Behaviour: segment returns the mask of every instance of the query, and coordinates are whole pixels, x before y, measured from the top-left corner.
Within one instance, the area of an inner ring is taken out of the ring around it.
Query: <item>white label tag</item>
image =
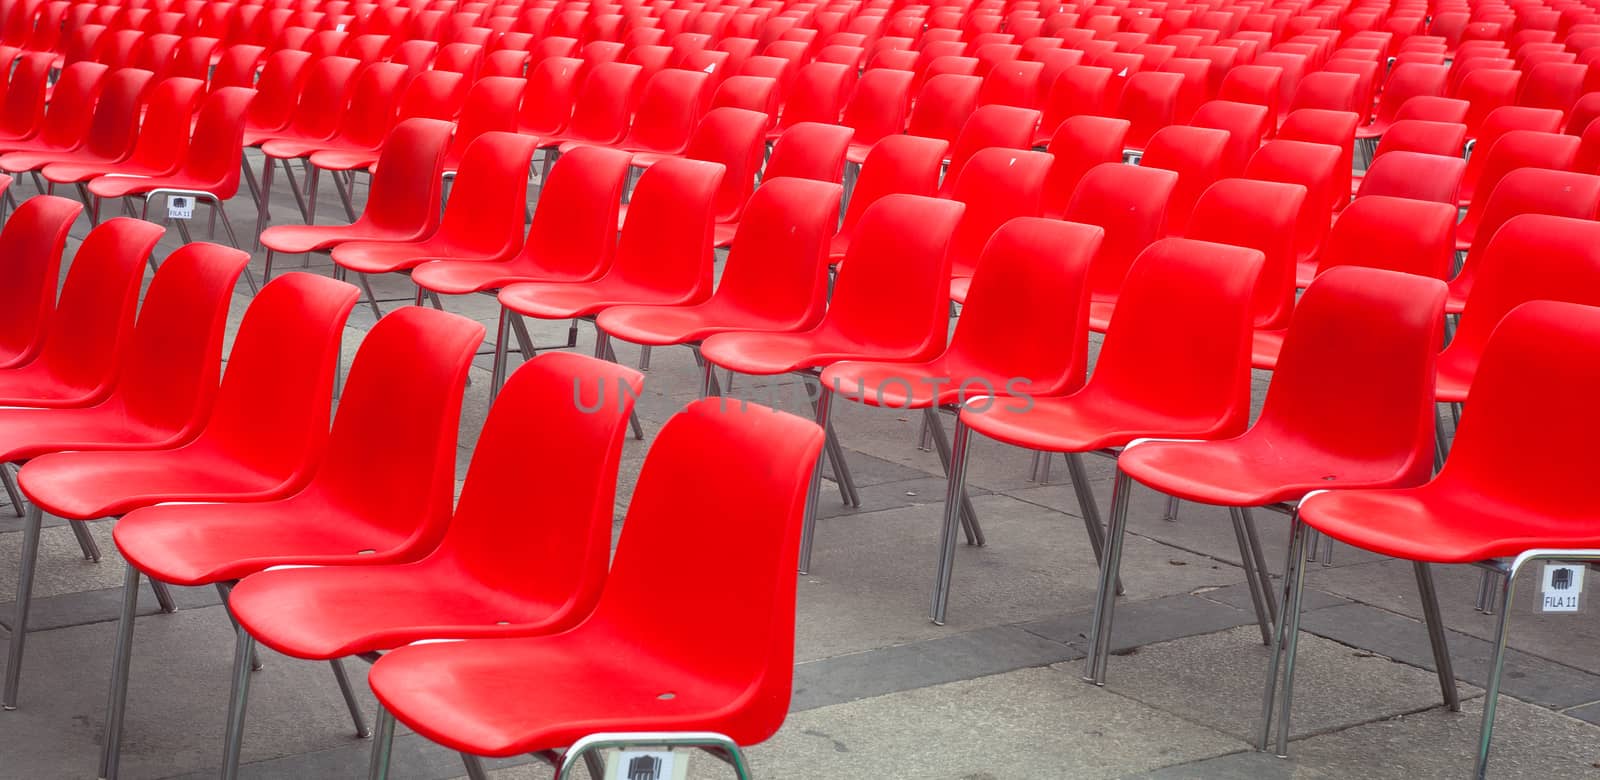
[[[346,29],[346,23],[337,23],[335,30],[337,32],[344,32]]]
[[[1582,564],[1564,563],[1548,563],[1543,566],[1541,612],[1579,612],[1586,566]]]
[[[195,201],[193,197],[187,196],[169,196],[167,201],[168,217],[172,219],[178,219],[187,220],[193,217]]]
[[[608,750],[606,780],[684,780],[687,775],[687,756],[670,750]]]

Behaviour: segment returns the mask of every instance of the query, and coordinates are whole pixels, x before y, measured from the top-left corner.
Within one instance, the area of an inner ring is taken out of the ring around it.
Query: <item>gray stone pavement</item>
[[[843,507],[832,483],[825,483],[813,572],[800,577],[794,694],[791,717],[776,738],[749,750],[758,777],[767,778],[1386,778],[1465,777],[1474,751],[1493,619],[1473,611],[1477,571],[1458,566],[1435,569],[1464,704],[1460,714],[1442,708],[1410,567],[1339,545],[1330,566],[1310,566],[1289,760],[1252,751],[1267,656],[1253,618],[1225,511],[1186,503],[1175,523],[1161,519],[1163,497],[1143,488],[1135,491],[1108,682],[1102,689],[1081,682],[1083,652],[1097,575],[1062,462],[1047,485],[1028,480],[1030,454],[980,439],[972,449],[968,480],[990,544],[958,549],[948,626],[933,626],[926,618],[944,492],[938,459],[916,447],[919,420],[914,414],[839,402],[834,417],[862,496],[861,508]],[[84,563],[64,522],[46,519],[20,710],[0,714],[0,778],[93,778],[98,760],[122,567],[105,521],[91,526],[107,556],[100,564]],[[219,764],[233,635],[213,590],[177,588],[179,612],[159,615],[147,590],[137,625],[122,775],[129,778],[213,778]],[[1600,628],[1591,611],[1569,616],[1539,615],[1527,586],[1514,610],[1513,652],[1502,692],[1494,777],[1600,776]],[[264,653],[265,667],[253,681],[244,757],[249,778],[364,778],[370,743],[355,737],[327,667]],[[698,392],[698,372],[687,349],[655,349],[639,409],[647,440],[627,442],[617,504],[618,526],[653,431]],[[464,773],[457,756],[403,730],[395,741],[395,778],[453,778]],[[487,407],[489,358],[477,359],[461,425],[458,477],[462,475]],[[0,625],[10,621],[21,523],[0,506]],[[804,397],[795,380],[739,377],[733,394],[802,412]],[[1280,515],[1256,512],[1272,569],[1281,570],[1287,524]],[[492,297],[447,297],[445,307],[495,328]],[[489,762],[496,778],[550,777],[550,769],[529,759]],[[1110,460],[1089,458],[1089,474],[1103,507],[1109,499]],[[227,206],[236,226],[248,236],[255,209],[244,191]],[[563,343],[568,322],[529,322],[538,344]],[[300,222],[280,177],[272,215],[280,224]],[[374,320],[363,306],[350,319],[345,360]],[[381,296],[410,297],[410,281],[397,275],[372,280]],[[732,777],[719,763],[701,755],[692,763],[691,778]],[[340,209],[325,176],[320,222]],[[241,282],[229,320],[236,327],[250,296]],[[640,350],[617,343],[618,359],[633,365]],[[592,326],[581,326],[578,351],[592,349]],[[300,257],[279,257],[279,270],[300,270]],[[317,255],[307,270],[328,274],[329,259]],[[192,226],[204,237],[203,206]],[[366,665],[350,662],[359,686]],[[173,230],[157,256],[177,245]],[[1258,405],[1267,376],[1256,376]]]

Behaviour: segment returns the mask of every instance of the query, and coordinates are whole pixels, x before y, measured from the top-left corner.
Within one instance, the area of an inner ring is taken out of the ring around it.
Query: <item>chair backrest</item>
[[[553,352],[534,357],[511,374],[490,408],[473,453],[454,518],[450,521],[438,554],[457,560],[478,580],[509,592],[528,595],[551,608],[547,621],[558,630],[588,617],[600,595],[609,564],[618,472],[629,413],[642,389],[643,377],[637,371],[611,362],[568,353]],[[526,498],[530,487],[550,495],[532,512]]]
[[[1041,134],[1053,135],[1063,121],[1072,116],[1082,115],[1111,116],[1116,108],[1111,104],[1110,85],[1113,74],[1110,68],[1082,64],[1064,67],[1047,89],[1042,107]]]
[[[1317,273],[1339,266],[1364,266],[1442,279],[1448,278],[1454,256],[1456,208],[1452,203],[1383,196],[1367,196],[1355,199],[1336,221],[1318,258]]]
[[[561,156],[551,169],[548,180],[542,183],[540,196],[518,260],[539,268],[551,278],[584,281],[599,277],[611,266],[616,248],[618,214],[631,154],[599,146],[582,146]]]
[[[1405,151],[1395,151],[1376,157],[1363,178],[1355,200],[1373,196],[1389,196],[1434,201],[1457,205],[1461,181],[1467,162],[1461,158]]]
[[[65,67],[56,83],[53,95],[39,126],[37,141],[48,146],[60,148],[74,148],[83,142],[92,119],[94,106],[102,90],[109,68],[104,65],[92,62],[79,62]]]
[[[997,64],[984,75],[984,84],[979,97],[980,104],[987,105],[996,104],[1031,109],[1039,109],[1041,102],[1039,93],[1044,64],[1037,62],[1013,60]]]
[[[1084,382],[1087,360],[1088,328],[1088,272],[1104,238],[1104,230],[1096,226],[1036,217],[1018,217],[999,226],[983,249],[947,353],[962,370],[1008,378],[1006,392],[1020,391],[1039,396],[1056,395],[1077,390]]]
[[[1359,116],[1353,112],[1332,111],[1323,109],[1301,109],[1289,113],[1285,118],[1274,140],[1297,141],[1330,145],[1342,151],[1338,162],[1333,167],[1334,177],[1331,191],[1335,193],[1350,193],[1351,187],[1355,130],[1359,122]]]
[[[863,72],[851,96],[844,106],[842,124],[854,130],[856,144],[872,144],[887,136],[904,132],[908,122],[911,100],[911,86],[914,74],[901,70],[880,69]]]
[[[460,115],[470,84],[461,73],[427,70],[418,74],[405,86],[396,111],[397,118],[402,121],[412,118],[423,118],[453,121]]]
[[[537,135],[557,133],[565,128],[572,116],[579,88],[578,76],[583,64],[581,59],[566,57],[553,57],[538,61],[528,70],[527,85],[517,123],[521,132]]]
[[[354,79],[350,102],[338,130],[338,136],[341,140],[360,147],[374,147],[379,145],[395,123],[402,92],[410,80],[407,69],[402,65],[377,61],[363,67]]]
[[[1467,101],[1441,97],[1418,96],[1405,101],[1397,111],[1394,120],[1401,121],[1409,119],[1457,123],[1466,123],[1472,104]],[[1472,130],[1469,125],[1469,137]]]
[[[188,153],[191,121],[205,94],[205,83],[197,79],[173,77],[156,84],[151,90],[144,121],[135,139],[130,164],[145,169],[163,172],[171,172],[181,165]]]
[[[716,222],[732,222],[737,220],[752,191],[765,148],[764,139],[768,126],[768,117],[760,112],[728,107],[708,111],[690,140],[684,156],[689,159],[721,164],[725,168],[714,206]]]
[[[1262,252],[1261,269],[1256,288],[1254,325],[1259,328],[1282,328],[1294,303],[1296,264],[1295,240],[1298,222],[1305,211],[1306,189],[1303,185],[1247,179],[1224,179],[1211,186],[1197,202],[1186,234],[1189,238],[1250,248]]]
[[[633,123],[622,143],[626,146],[670,153],[682,150],[710,99],[712,86],[709,74],[698,71],[675,69],[665,69],[652,76],[643,88]]]
[[[829,244],[838,216],[842,187],[838,184],[807,179],[778,177],[766,179],[751,197],[734,238],[729,256],[715,293],[707,305],[755,315],[776,330],[803,330],[817,325],[826,309],[828,289],[827,258]]]
[[[1600,381],[1600,309],[1572,302],[1537,300],[1518,307],[1501,320],[1489,339],[1465,403],[1474,411],[1464,416],[1445,466],[1428,489],[1468,491],[1475,501],[1525,508],[1540,515],[1553,528],[1589,529],[1595,495],[1594,480],[1582,457],[1584,437],[1596,432],[1592,420],[1583,416]]]
[[[1163,415],[1192,421],[1194,434],[1233,435],[1245,429],[1250,411],[1251,299],[1262,262],[1261,252],[1246,248],[1180,238],[1164,238],[1144,249],[1129,269],[1091,377],[1079,396],[1088,399],[1103,395],[1125,405],[1162,411]],[[1173,322],[1184,322],[1183,328],[1171,328]]]
[[[122,356],[115,396],[131,419],[154,430],[193,434],[207,419],[215,400],[221,368],[221,350],[236,281],[250,259],[246,252],[199,241],[183,245],[165,258],[146,291],[129,347]]]
[[[286,126],[296,114],[301,92],[305,89],[312,72],[310,53],[294,50],[282,50],[268,57],[255,87],[260,97],[251,103],[249,111],[249,125],[252,129],[277,130]],[[338,111],[332,119],[337,120]]]
[[[1223,164],[1230,134],[1224,130],[1175,125],[1160,129],[1150,138],[1140,162],[1140,166],[1170,170],[1179,175],[1169,203],[1167,213],[1167,235],[1183,235],[1196,202],[1207,187],[1224,176]]]
[[[1488,147],[1480,146],[1474,150],[1473,158],[1482,154],[1486,160],[1479,167],[1473,195],[1473,205],[1477,205],[1491,195],[1501,180],[1512,171],[1524,168],[1541,168],[1555,170],[1570,170],[1576,161],[1581,139],[1560,133],[1525,130],[1513,130],[1501,135]],[[1468,223],[1475,223],[1480,216],[1472,211],[1481,211],[1481,207],[1477,209],[1469,208]],[[1468,169],[1470,175],[1473,163],[1469,158]]]
[[[1019,150],[1031,149],[1039,120],[1039,111],[1005,105],[985,105],[979,107],[967,118],[949,150],[949,164],[939,192],[948,197],[968,160],[980,150],[997,147]]]
[[[1138,72],[1129,77],[1118,103],[1118,115],[1128,119],[1131,124],[1126,142],[1131,149],[1142,150],[1156,131],[1175,122],[1178,98],[1184,80],[1181,74],[1158,72]]]
[[[595,66],[582,83],[576,99],[567,134],[577,138],[589,140],[599,143],[613,143],[621,139],[626,132],[637,98],[638,87],[642,86],[640,66],[628,63],[607,62]]]
[[[438,226],[442,181],[441,173],[443,160],[453,129],[449,122],[435,119],[413,118],[397,123],[383,144],[369,190],[369,197],[358,222],[389,229],[428,235]]]
[[[233,343],[213,411],[195,446],[214,448],[261,474],[278,477],[291,486],[303,485],[309,479],[327,440],[335,370],[346,319],[357,301],[358,291],[353,285],[312,274],[286,273],[261,288],[245,312]],[[361,447],[371,449],[370,439]]]
[[[948,145],[944,141],[912,135],[887,136],[872,147],[862,165],[854,189],[847,204],[839,233],[850,236],[868,207],[884,196],[895,193],[932,197],[937,190],[943,157]]]
[[[258,92],[247,88],[231,87],[213,92],[207,96],[199,112],[187,154],[184,158],[182,170],[186,177],[198,184],[203,184],[220,200],[227,200],[237,191],[241,172],[242,144],[247,108]]]
[[[1300,260],[1312,260],[1326,238],[1331,211],[1348,202],[1348,182],[1341,191],[1337,175],[1342,155],[1342,149],[1326,144],[1276,139],[1263,145],[1252,157],[1245,170],[1245,178],[1304,185],[1307,190],[1305,203],[1296,232],[1296,250]]]
[[[654,164],[641,175],[630,199],[628,212],[619,238],[616,259],[604,278],[620,278],[646,289],[680,296],[684,302],[698,302],[712,294],[714,252],[712,234],[716,197],[725,173],[724,165],[694,159],[669,158]]]
[[[168,74],[174,76],[205,79],[211,75],[211,60],[221,43],[219,39],[211,37],[190,37],[182,40],[176,51]]]
[[[508,132],[490,132],[479,136],[465,151],[437,232],[432,240],[442,241],[465,251],[498,258],[509,256],[522,245],[527,181],[532,158],[537,148],[537,138]]]
[[[1374,159],[1395,151],[1405,151],[1455,157],[1460,157],[1466,138],[1466,124],[1415,120],[1401,120],[1391,124],[1381,137],[1374,155]]]
[[[298,136],[319,140],[331,137],[344,119],[356,85],[357,75],[363,66],[358,59],[328,55],[314,61],[308,66],[308,77],[298,105],[293,111],[288,130]]]
[[[1390,73],[1379,96],[1376,112],[1376,120],[1381,126],[1394,122],[1400,109],[1408,100],[1419,96],[1446,97],[1450,69],[1446,66],[1417,63],[1404,63],[1396,66]]]
[[[1585,92],[1589,77],[1589,66],[1573,63],[1547,62],[1533,67],[1528,73],[1519,90],[1517,101],[1520,105],[1557,110],[1567,112]]]
[[[150,222],[121,217],[107,220],[89,232],[73,256],[47,335],[37,358],[71,387],[109,391],[118,363],[133,328],[145,263],[165,229]]]
[[[84,138],[84,147],[97,156],[111,160],[120,160],[131,152],[139,127],[144,98],[151,86],[153,74],[145,70],[127,68],[109,74]]]
[[[1219,99],[1263,106],[1267,108],[1270,123],[1276,126],[1279,106],[1280,85],[1284,76],[1283,68],[1267,65],[1239,65],[1229,71],[1223,79],[1218,94]]]
[[[909,134],[953,143],[968,117],[975,111],[982,80],[977,77],[945,74],[929,79],[923,87],[909,116]]]
[[[1469,157],[1461,194],[1463,201],[1470,201],[1476,193],[1478,181],[1481,177],[1489,158],[1487,153],[1504,134],[1518,130],[1527,130],[1549,133],[1560,133],[1562,115],[1560,111],[1519,106],[1506,106],[1492,110],[1474,134],[1469,128],[1469,137],[1475,138],[1474,153]],[[1479,151],[1486,152],[1480,156]]]
[[[954,276],[971,276],[978,266],[980,256],[993,233],[1002,225],[1015,217],[1039,217],[1042,213],[1044,189],[1054,158],[1045,153],[991,147],[978,150],[959,173],[952,171],[946,176],[956,176],[957,180],[950,189],[950,198],[967,205],[951,241],[948,259]]]
[[[230,86],[256,87],[257,68],[261,63],[266,51],[264,47],[245,44],[236,44],[222,50],[220,58],[214,67],[209,69],[210,84],[212,89]],[[174,76],[199,79],[203,82],[207,79],[202,76],[175,72]],[[260,86],[262,92],[268,92],[266,72],[264,69],[261,74],[263,82]],[[303,59],[291,56],[279,62],[285,62],[297,60],[303,63]],[[281,70],[277,73],[280,78],[284,75]]]
[[[82,210],[82,205],[70,199],[45,195],[31,198],[21,203],[0,228],[0,313],[0,366],[13,367],[30,361],[37,355],[45,340],[55,307],[62,255],[71,225]]]
[[[762,175],[764,180],[781,177],[801,178],[829,182],[841,182],[843,175],[847,152],[853,137],[853,131],[846,126],[806,122],[793,125],[786,129],[774,144]]]
[[[473,354],[485,335],[484,326],[459,315],[415,306],[399,308],[378,320],[359,345],[345,383],[324,454],[307,488],[408,540],[405,546],[419,552],[433,549],[446,530],[454,497],[458,431],[463,394]],[[342,322],[330,300],[312,313]],[[407,425],[394,427],[395,420],[407,420]]]
[[[837,124],[856,79],[855,67],[836,63],[814,62],[801,68],[790,91],[779,120],[779,128],[785,128],[798,122],[806,121]]]
[[[818,329],[873,346],[886,360],[930,360],[945,347],[949,312],[950,250],[956,228],[966,207],[958,201],[890,193],[868,206],[857,225],[845,259],[839,268],[829,308]],[[894,295],[884,296],[884,290],[894,290]]]
[[[743,707],[730,737],[746,745],[764,740],[778,730],[789,707],[793,673],[795,582],[800,530],[810,478],[823,442],[822,430],[811,421],[767,409],[726,406],[719,398],[694,402],[664,425],[648,455],[632,498],[607,583],[592,620],[604,633],[652,638],[651,654],[723,681]],[[683,575],[662,581],[658,564],[664,554],[685,566]],[[686,497],[695,496],[700,522],[687,529],[681,508]],[[705,452],[723,453],[727,468],[705,469]],[[695,609],[672,608],[695,603]]]
[[[1340,457],[1340,462],[1357,463],[1362,473],[1335,475],[1356,479],[1398,478],[1398,485],[1419,484],[1428,478],[1433,467],[1435,365],[1441,340],[1446,289],[1442,280],[1371,268],[1345,267],[1328,270],[1308,286],[1295,310],[1257,423],[1246,436],[1293,442]],[[1328,486],[1340,486],[1335,478]]]
[[[1121,162],[1125,139],[1130,123],[1125,119],[1076,114],[1060,122],[1046,149],[1055,158],[1045,185],[1043,209],[1044,216],[1060,218],[1080,180],[1090,169],[1099,164]]]
[[[478,79],[468,88],[462,109],[456,122],[456,130],[445,158],[445,170],[453,172],[458,169],[466,151],[474,141],[488,132],[516,132],[517,120],[526,87],[524,79],[507,77],[485,77]]]
[[[1089,286],[1093,300],[1115,301],[1134,258],[1150,244],[1165,235],[1166,213],[1171,196],[1177,184],[1177,174],[1164,170],[1107,163],[1092,167],[1080,181],[1062,216],[1070,221],[1101,226],[1105,231],[1105,237],[1089,273]]]

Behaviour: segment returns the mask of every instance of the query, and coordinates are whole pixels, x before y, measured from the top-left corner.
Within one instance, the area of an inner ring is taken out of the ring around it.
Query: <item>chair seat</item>
[[[42,360],[37,359],[11,370],[0,371],[0,406],[55,408],[80,407],[99,402],[110,392],[110,382],[101,382],[98,386],[88,385],[58,375],[51,365]]]
[[[785,322],[759,311],[739,309],[714,299],[694,306],[619,306],[608,309],[600,314],[596,324],[606,332],[632,343],[656,346],[676,345],[701,341],[715,334],[738,331],[782,332],[804,327],[806,323]]]
[[[952,278],[950,286],[950,296],[953,302],[960,304],[965,304],[971,283],[971,276],[959,276]]]
[[[277,252],[292,253],[302,253],[325,250],[344,243],[353,242],[410,242],[420,237],[414,232],[403,233],[368,224],[357,224],[348,225],[280,225],[267,228],[260,236],[260,244]]]
[[[314,152],[308,160],[312,165],[323,170],[338,171],[363,170],[373,166],[379,158],[380,148],[352,149],[324,149]]]
[[[1029,404],[1014,400],[997,399],[984,410],[964,409],[960,418],[972,429],[997,440],[1026,448],[1054,452],[1085,452],[1121,446],[1139,438],[1187,438],[1206,439],[1235,435],[1241,431],[1219,430],[1221,423],[1214,419],[1185,419],[1086,393],[1057,398],[1033,398]]]
[[[56,153],[73,151],[81,147],[81,141],[64,145],[51,143],[36,136],[28,139],[18,140],[0,139],[0,154],[27,153]]]
[[[413,269],[412,281],[419,286],[442,294],[465,294],[500,288],[523,282],[547,282],[564,283],[587,282],[590,278],[560,277],[519,255],[510,260],[502,261],[441,260],[429,261]]]
[[[46,180],[57,183],[72,183],[85,181],[109,174],[131,175],[141,177],[164,176],[171,174],[172,170],[162,170],[126,162],[119,163],[57,162],[45,166],[40,172]]]
[[[1459,314],[1463,312],[1467,298],[1472,286],[1472,277],[1464,275],[1459,275],[1449,282],[1448,295],[1446,302],[1446,314]]]
[[[416,563],[372,566],[331,566],[267,571],[249,576],[230,594],[229,609],[253,636],[276,651],[307,660],[324,660],[399,647],[417,640],[485,638],[542,633],[571,624],[573,616],[555,603],[543,603],[464,576],[462,564],[431,559]],[[551,627],[553,616],[563,622]]]
[[[1447,350],[1441,352],[1436,364],[1435,397],[1437,401],[1460,403],[1465,401],[1479,362],[1474,355],[1470,360],[1462,350]]]
[[[1296,288],[1306,288],[1315,277],[1318,264],[1313,261],[1297,260],[1295,269],[1296,279]]]
[[[711,731],[725,734],[743,745],[757,742],[771,735],[754,731],[738,715],[746,689],[705,680],[677,667],[656,662],[642,644],[587,625],[556,636],[415,645],[397,649],[380,660],[369,673],[369,681],[382,704],[420,734],[451,749],[495,758],[567,746],[584,736],[598,732],[673,731]]]
[[[363,273],[380,274],[409,269],[429,261],[449,259],[464,260],[497,260],[502,258],[431,239],[426,239],[419,241],[398,241],[394,242],[358,241],[342,243],[335,247],[332,253],[333,261],[343,267]]]
[[[846,158],[847,162],[859,165],[865,162],[867,156],[875,144],[866,144],[852,141],[847,147],[846,152]]]
[[[965,392],[966,396],[980,395],[992,387],[998,392],[1004,390],[1006,379],[986,376],[969,368],[953,367],[948,359],[942,358],[922,363],[905,363],[858,361],[835,363],[823,371],[822,382],[839,394],[869,405],[902,409],[916,409],[959,403],[964,391],[951,379],[970,380]],[[980,375],[990,383],[986,386],[976,381]]]
[[[681,153],[670,153],[655,151],[636,151],[630,161],[630,166],[646,169],[663,160],[681,157]]]
[[[1109,325],[1115,305],[1115,300],[1097,300],[1090,301],[1089,326],[1092,331],[1104,333]]]
[[[1274,441],[1265,436],[1250,436],[1243,439],[1208,442],[1145,442],[1124,451],[1118,459],[1118,466],[1132,478],[1152,488],[1181,499],[1224,506],[1259,506],[1298,500],[1312,491],[1326,489],[1383,488],[1394,486],[1399,476],[1382,462],[1344,457],[1332,453],[1295,447],[1293,441]]]
[[[0,155],[0,169],[17,172],[36,170],[52,164],[79,164],[105,168],[116,165],[122,158],[106,157],[95,153],[83,147],[71,150],[24,152],[16,152]]]
[[[1287,330],[1283,329],[1262,330],[1258,329],[1252,333],[1252,367],[1264,370],[1275,370]]]
[[[115,525],[114,538],[123,556],[141,570],[161,581],[182,585],[202,585],[243,578],[272,566],[332,564],[344,565],[393,563],[403,560],[398,553],[408,538],[369,522],[310,490],[282,501],[220,505],[180,504],[147,507],[129,513]]]
[[[213,448],[197,442],[178,449],[137,452],[73,452],[44,455],[27,463],[19,474],[19,483],[26,495],[48,513],[67,518],[90,519],[119,515],[136,508],[170,501],[259,501],[279,497],[287,488],[282,477],[256,472]]]
[[[163,449],[181,445],[192,433],[157,428],[130,418],[122,405],[114,400],[91,407],[67,409],[0,409],[0,462],[21,462],[44,454],[63,451]]]
[[[180,174],[165,176],[128,176],[120,174],[113,174],[94,178],[88,185],[88,190],[93,194],[103,198],[116,198],[134,194],[144,193],[159,189],[168,189],[210,192],[217,186],[217,182],[201,181],[193,177]]]
[[[329,147],[332,142],[331,137],[315,137],[285,132],[272,135],[260,144],[260,148],[266,156],[277,159],[291,159],[309,156],[313,152]]]
[[[1517,555],[1526,550],[1545,547],[1569,549],[1600,547],[1600,534],[1593,523],[1580,524],[1573,518],[1553,517],[1485,495],[1442,490],[1430,485],[1419,488],[1369,491],[1336,491],[1309,496],[1300,506],[1300,519],[1333,538],[1377,553],[1410,560],[1440,563],[1467,563]],[[1590,536],[1579,538],[1578,529],[1588,527]]]
[[[498,295],[502,304],[521,314],[546,319],[559,319],[590,316],[612,306],[632,304],[653,305],[681,305],[698,303],[698,300],[685,298],[681,293],[662,291],[637,285],[631,282],[613,277],[603,277],[595,281],[583,283],[552,283],[536,282],[520,283],[504,287]]]

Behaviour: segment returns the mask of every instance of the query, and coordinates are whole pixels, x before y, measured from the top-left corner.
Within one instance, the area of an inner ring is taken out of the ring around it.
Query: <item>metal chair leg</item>
[[[931,622],[944,626],[956,548],[956,528],[959,523],[961,499],[965,497],[966,457],[970,439],[970,430],[958,416],[947,471],[947,489],[945,499],[938,560],[930,614]]]
[[[257,223],[255,231],[256,237],[254,245],[255,250],[261,248],[260,236],[270,220],[270,212],[273,172],[274,168],[272,158],[268,157],[263,159],[258,208]]]
[[[237,780],[240,765],[245,713],[247,705],[251,673],[251,660],[254,650],[255,640],[245,629],[241,628],[236,632],[236,642],[230,698],[225,736],[224,756],[221,777],[225,780]]]
[[[1129,497],[1132,486],[1131,478],[1117,468],[1113,483],[1110,522],[1107,535],[1104,556],[1101,561],[1096,603],[1088,639],[1089,652],[1085,679],[1100,687],[1105,683],[1106,668],[1111,645],[1110,640],[1122,549],[1124,540]]]
[[[42,509],[34,504],[28,507],[24,522],[21,556],[17,582],[14,617],[10,626],[11,632],[3,696],[0,700],[0,708],[9,711],[16,709],[28,619],[43,516]]]
[[[1175,522],[1178,518],[1178,513],[1180,502],[1176,496],[1169,495],[1166,499],[1166,506],[1163,519],[1169,522]]]
[[[225,610],[225,614],[236,631],[240,628],[236,618],[229,609],[227,609],[232,587],[232,583],[218,582],[214,584]],[[258,651],[253,646],[251,657],[251,671],[260,671],[263,667]],[[155,584],[154,579],[151,584]]]
[[[489,391],[489,401],[491,405],[495,402],[505,378],[507,365],[507,345],[509,308],[501,306],[498,317],[492,365],[492,376]]]
[[[130,672],[133,635],[141,572],[130,563],[127,567],[124,581],[122,606],[119,621],[107,707],[106,725],[99,776],[100,780],[115,780],[119,769],[121,744]]]
[[[808,491],[806,508],[803,523],[799,559],[799,571],[803,574],[809,573],[817,516],[817,507],[820,497],[823,462],[831,457],[831,451],[825,446],[813,471]],[[823,429],[826,437],[828,413],[831,405],[815,404],[817,422]],[[827,389],[823,387],[820,394],[827,396]]]
[[[15,475],[12,470],[12,464],[5,463],[0,465],[0,481],[3,485],[16,516],[24,517],[26,503],[17,485]]]
[[[365,717],[357,700],[342,659],[335,658],[328,661],[331,667],[342,696],[350,713],[356,733],[358,738],[370,738],[372,734],[365,721]]]
[[[367,273],[357,272],[357,279],[365,295],[375,319],[381,319],[383,315],[381,308],[378,305],[376,295],[372,288]]]
[[[1293,521],[1284,581],[1283,615],[1278,624],[1270,661],[1268,680],[1264,695],[1262,725],[1258,749],[1265,751],[1272,731],[1275,708],[1278,722],[1276,753],[1279,757],[1287,757],[1287,745],[1291,724],[1290,710],[1292,703],[1293,674],[1297,648],[1300,614],[1306,564],[1307,527],[1296,516]],[[1283,670],[1282,689],[1277,689],[1280,664]],[[1277,700],[1274,708],[1274,693]]]
[[[161,582],[152,578],[150,581],[151,588],[158,602],[160,609],[163,613],[171,614],[176,612],[176,606],[169,588],[166,583]]]
[[[1101,520],[1097,504],[1084,467],[1082,453],[1064,453],[1069,469],[1069,478],[1076,495],[1089,539],[1097,564],[1103,565],[1104,559],[1103,551],[1105,544],[1105,527]],[[1117,596],[1125,592],[1119,578],[1116,587]]]
[[[90,533],[84,522],[73,520],[68,523],[86,561],[97,563],[100,562],[102,556],[96,541]]]
[[[1240,555],[1247,586],[1262,638],[1262,644],[1271,646],[1273,617],[1267,607],[1265,595],[1262,591],[1262,580],[1257,576],[1255,552],[1250,548],[1250,542],[1246,533],[1242,512],[1239,507],[1228,507],[1229,512]]]
[[[488,780],[488,774],[482,763],[481,759],[477,756],[466,753],[459,753],[460,756],[466,769],[469,780]]]
[[[1493,728],[1508,641],[1509,608],[1514,592],[1514,581],[1518,569],[1514,563],[1500,586],[1499,615],[1485,696],[1474,775],[1477,780],[1486,780]]]
[[[923,424],[933,442],[939,456],[943,469],[948,478],[951,461],[951,446],[946,437],[939,410],[931,406],[923,409]],[[986,542],[968,493],[963,485],[960,495],[961,522],[967,545],[984,546]]]
[[[376,728],[369,768],[369,780],[387,780],[392,756],[392,746],[396,724],[395,716],[380,704],[378,710]]]
[[[619,362],[611,345],[609,335],[597,328],[596,357],[615,363]],[[644,440],[643,428],[636,409],[630,411],[629,423],[635,440]]]
[[[1414,560],[1413,565],[1423,609],[1424,617],[1435,662],[1443,700],[1450,711],[1460,712],[1460,699],[1447,642],[1447,636],[1438,604],[1437,595],[1429,563]]]

